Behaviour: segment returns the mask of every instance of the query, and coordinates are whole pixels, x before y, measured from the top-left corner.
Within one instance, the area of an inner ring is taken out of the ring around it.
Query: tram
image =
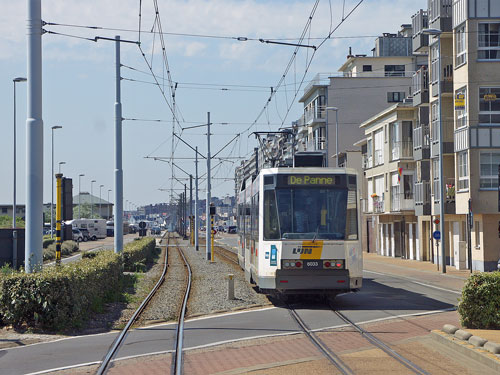
[[[358,224],[360,220],[357,201],[359,196],[356,170],[344,168],[305,167],[280,167],[276,168],[265,168],[246,178],[241,179],[237,200],[239,243],[238,252],[239,264],[244,269],[247,281],[255,284],[262,293],[281,295],[292,294],[319,294],[330,296],[357,290],[362,287],[362,251]]]

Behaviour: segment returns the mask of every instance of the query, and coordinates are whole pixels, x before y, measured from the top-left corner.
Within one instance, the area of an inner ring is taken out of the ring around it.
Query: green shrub
[[[50,245],[54,243],[55,243],[55,238],[51,238],[50,236],[44,236],[43,239],[43,247],[44,249],[48,247]]]
[[[123,262],[125,271],[135,272],[145,270],[145,263],[151,262],[154,256],[156,242],[154,238],[144,238],[137,241],[134,241],[125,245],[123,252]]]
[[[42,272],[27,274],[20,272],[15,272],[5,275],[0,275],[0,323],[17,326],[24,324],[57,330],[69,327],[79,326],[88,316],[89,312],[101,310],[104,302],[116,299],[117,295],[121,291],[122,271],[121,261],[119,256],[110,251],[102,251],[95,258],[56,267],[45,267]]]
[[[55,259],[55,244],[53,244],[44,249],[43,250],[43,261],[47,261]]]
[[[460,315],[461,323],[464,327],[476,329],[500,329],[500,272],[494,272],[490,273],[480,273],[471,275],[467,281],[462,291],[462,295],[458,307],[458,312]]]
[[[79,250],[78,244],[75,242],[70,240],[68,241],[64,241],[61,246],[61,255],[67,256]],[[53,243],[43,250],[43,259],[44,261],[51,260],[55,259],[56,247],[56,243]]]

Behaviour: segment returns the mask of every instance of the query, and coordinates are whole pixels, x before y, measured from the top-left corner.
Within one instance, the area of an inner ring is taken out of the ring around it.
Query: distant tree
[[[94,205],[94,213],[92,217],[91,216],[91,205],[88,203],[82,203],[80,206],[80,217],[83,218],[89,218],[98,219],[103,218],[97,213],[98,209],[98,205]],[[74,219],[78,219],[78,203],[73,209],[73,217]]]
[[[0,218],[0,228],[11,228],[12,226],[12,217],[7,215],[1,215]],[[16,227],[23,228],[25,227],[25,221],[20,217],[16,217]]]

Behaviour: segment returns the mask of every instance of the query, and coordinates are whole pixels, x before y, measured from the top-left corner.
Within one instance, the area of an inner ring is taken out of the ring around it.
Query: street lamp
[[[13,115],[13,221],[12,228],[16,229],[16,83],[21,82],[25,82],[28,80],[23,77],[17,77],[13,79],[13,110],[14,108]],[[13,237],[13,268],[15,269],[17,266],[17,231],[14,229],[12,233]]]
[[[327,163],[328,165],[328,153],[329,149],[328,144],[328,130],[329,126],[328,121],[328,110],[332,110],[335,111],[336,115],[336,146],[335,150],[336,160],[337,167],[339,167],[338,143],[338,108],[336,107],[327,107],[325,108],[326,112],[326,145]]]
[[[62,161],[57,164],[59,164],[59,168],[58,171],[60,175],[61,173],[61,165],[66,164],[66,162]]]
[[[101,205],[101,195],[102,187],[103,187],[105,186],[101,184],[99,187],[99,216],[102,216]]]
[[[81,177],[85,176],[85,174],[79,174],[79,184],[78,207],[78,217],[80,220],[81,216],[80,212],[81,198]]]
[[[442,273],[446,273],[446,252],[445,215],[445,198],[443,168],[443,127],[442,120],[441,75],[441,37],[442,31],[438,29],[431,29],[433,28],[421,30],[423,34],[429,35],[437,37],[438,47],[438,96],[439,104],[438,108],[439,114],[439,179],[440,213],[441,250]]]
[[[108,219],[112,218],[111,217],[110,212],[110,205],[109,194],[112,190],[113,189],[108,189],[107,193],[108,193],[107,197],[108,207]]]
[[[91,217],[90,217],[92,220],[93,216],[93,184],[94,182],[95,184],[96,180],[91,180],[91,195],[90,193],[91,201]]]
[[[13,122],[13,140],[14,144],[13,155],[13,222],[12,227],[15,228],[16,226],[16,83],[21,82],[25,82],[28,80],[23,77],[17,77],[13,79],[13,87],[14,89],[13,94],[14,102],[13,100],[14,105]]]

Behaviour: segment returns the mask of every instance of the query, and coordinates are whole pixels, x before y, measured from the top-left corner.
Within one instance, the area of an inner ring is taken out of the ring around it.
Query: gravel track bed
[[[190,264],[193,275],[192,286],[187,309],[187,317],[199,315],[259,305],[268,305],[270,303],[266,296],[258,293],[246,282],[243,270],[236,265],[215,256],[216,262],[212,263],[204,259],[205,251],[201,251],[196,252],[194,248],[188,245],[188,241],[183,241],[179,243],[185,249],[184,253]],[[227,300],[227,274],[233,274],[235,282],[235,300]]]
[[[185,269],[184,263],[178,251],[173,247],[168,248],[168,267],[165,280],[159,289],[153,297],[139,319],[139,324],[149,321],[164,321],[177,320],[180,308],[184,294],[187,277]],[[175,239],[171,239],[170,244],[174,244]]]

